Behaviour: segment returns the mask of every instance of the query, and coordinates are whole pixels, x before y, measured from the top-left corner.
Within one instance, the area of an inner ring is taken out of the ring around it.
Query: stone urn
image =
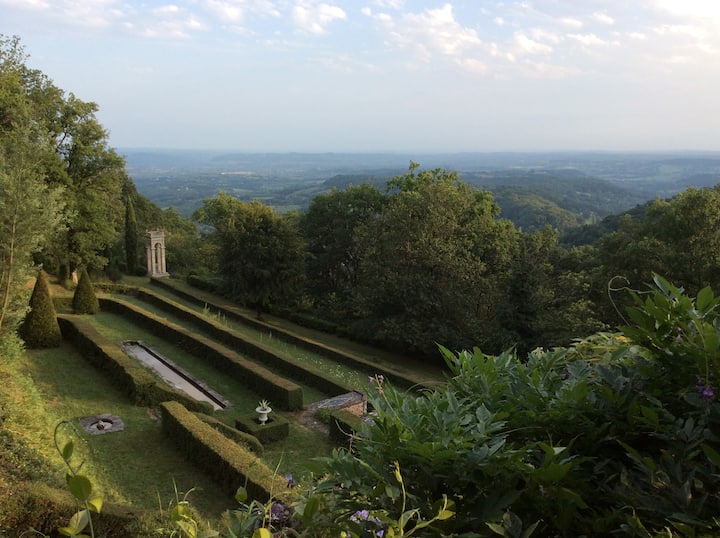
[[[265,424],[268,419],[268,415],[272,410],[269,404],[266,400],[261,400],[255,410],[258,414],[258,420],[260,424]]]

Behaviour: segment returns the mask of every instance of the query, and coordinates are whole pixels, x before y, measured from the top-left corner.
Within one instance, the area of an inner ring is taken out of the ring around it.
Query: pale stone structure
[[[165,235],[163,231],[148,231],[146,234],[146,242],[145,242],[147,258],[147,269],[149,277],[161,277],[170,276],[166,269],[165,246]]]

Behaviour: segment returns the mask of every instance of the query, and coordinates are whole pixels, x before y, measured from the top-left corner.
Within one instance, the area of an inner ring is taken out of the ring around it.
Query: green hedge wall
[[[315,388],[331,396],[348,392],[358,387],[345,386],[332,379],[325,377],[323,373],[312,368],[302,361],[262,344],[249,341],[230,331],[220,323],[199,314],[195,311],[173,302],[164,297],[147,290],[141,289],[137,293],[138,298],[164,310],[179,318],[196,326],[201,332],[243,354],[261,362],[269,367],[290,377]]]
[[[209,475],[228,495],[234,495],[240,486],[245,486],[251,499],[257,499],[264,502],[272,498],[286,497],[289,493],[284,478],[278,476],[253,453],[243,448],[214,429],[177,402],[165,402],[160,405],[163,432],[183,451],[187,458]]]
[[[195,413],[195,416],[222,434],[229,439],[257,454],[261,455],[264,448],[260,440],[256,437],[250,434],[232,427],[212,416],[201,413]]]
[[[225,316],[255,329],[269,333],[282,340],[299,347],[326,357],[336,362],[348,365],[370,376],[381,374],[391,380],[395,386],[405,388],[417,388],[423,385],[418,379],[410,379],[397,372],[384,369],[381,364],[347,352],[339,350],[316,341],[308,339],[276,326],[272,326],[268,324],[234,310],[213,304],[208,299],[203,299],[174,286],[171,279],[155,279],[150,280],[151,285],[166,289],[184,299],[200,306],[210,305]]]
[[[247,359],[235,352],[199,334],[188,332],[185,328],[119,299],[101,298],[100,303],[104,310],[114,312],[140,325],[145,329],[160,337],[181,347],[188,352],[209,363],[219,370],[244,383],[264,398],[273,401],[280,409],[293,410],[302,408],[303,404],[302,388],[294,382],[275,374],[263,366]]]
[[[58,320],[64,338],[73,343],[83,357],[104,373],[127,394],[136,405],[153,407],[164,401],[171,400],[180,401],[190,409],[210,414],[214,411],[210,403],[198,401],[164,383],[136,360],[128,356],[116,345],[103,336],[87,321],[77,316],[59,315]]]

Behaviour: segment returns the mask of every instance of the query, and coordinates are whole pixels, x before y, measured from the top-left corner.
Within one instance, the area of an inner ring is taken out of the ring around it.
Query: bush
[[[437,511],[436,501],[444,494],[453,502],[455,517],[434,523],[431,536],[469,533],[486,537],[491,531],[507,536],[519,536],[534,527],[534,536],[720,536],[720,452],[720,408],[714,384],[720,371],[720,298],[705,288],[693,299],[658,277],[654,292],[634,296],[635,306],[628,311],[634,325],[617,334],[597,334],[569,348],[538,349],[521,358],[512,350],[493,357],[478,350],[455,353],[441,349],[452,374],[444,388],[417,396],[398,391],[378,377],[369,398],[377,414],[352,441],[353,452],[338,451],[315,471],[330,477],[317,488],[335,497],[327,505],[342,505],[348,512],[370,510],[398,520],[405,511],[406,497],[426,520]]]
[[[228,495],[234,495],[239,487],[244,486],[251,498],[264,501],[275,496],[282,495],[287,486],[284,479],[274,474],[257,456],[226,437],[201,420],[177,402],[164,402],[159,406],[162,413],[162,430],[193,463],[208,473]]]
[[[20,335],[28,348],[46,348],[57,347],[61,344],[62,338],[50,292],[47,276],[41,269],[38,274],[30,300],[30,310],[20,327]]]
[[[99,310],[99,303],[86,268],[82,267],[78,285],[73,296],[72,307],[73,305],[73,313],[78,314],[96,314]]]

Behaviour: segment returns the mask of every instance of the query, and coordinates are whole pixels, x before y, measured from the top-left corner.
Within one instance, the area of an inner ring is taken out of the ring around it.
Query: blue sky
[[[527,0],[523,1],[323,0],[0,0],[0,34],[19,35],[30,57],[29,65],[42,70],[60,87],[100,106],[98,117],[110,133],[110,146],[316,152],[416,151],[423,152],[589,150],[720,150],[720,0]]]

